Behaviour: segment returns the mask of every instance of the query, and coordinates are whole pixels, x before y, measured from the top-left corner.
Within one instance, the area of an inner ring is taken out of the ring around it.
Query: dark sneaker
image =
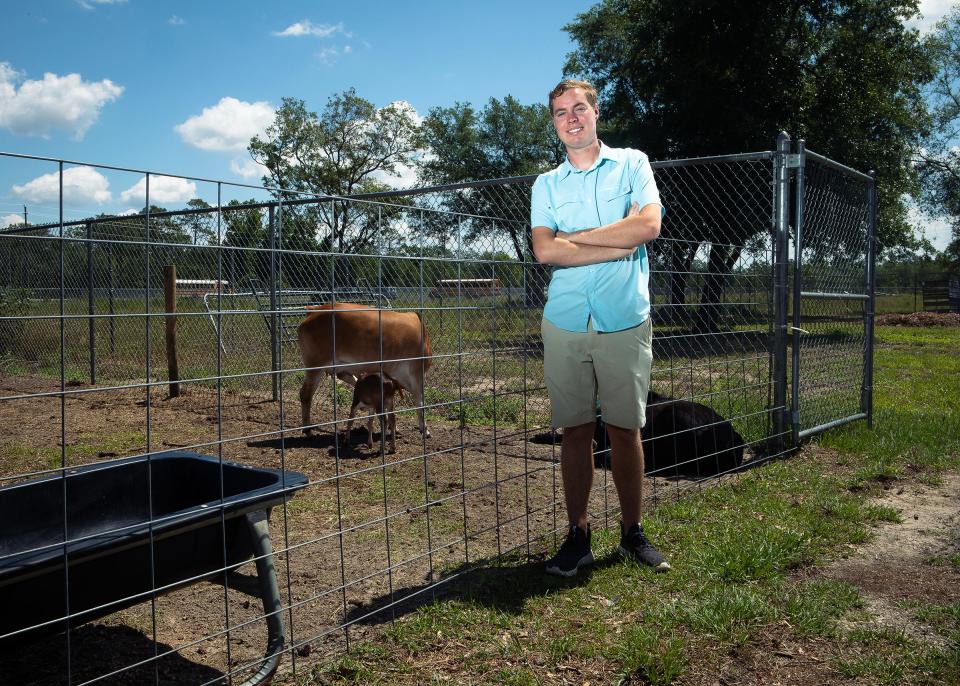
[[[568,577],[576,575],[580,567],[591,564],[594,560],[590,545],[591,533],[589,525],[585,531],[577,526],[572,525],[565,541],[556,554],[546,563],[546,573]]]
[[[664,572],[670,570],[671,566],[648,540],[640,524],[634,524],[629,530],[622,534],[618,551],[624,557],[646,566],[652,567],[655,572]]]

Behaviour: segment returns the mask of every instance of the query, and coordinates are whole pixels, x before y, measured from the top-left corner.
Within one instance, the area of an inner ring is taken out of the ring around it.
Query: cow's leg
[[[368,449],[372,450],[374,446],[373,441],[373,430],[374,416],[372,413],[367,420],[368,439],[367,444]],[[382,420],[381,418],[381,433],[382,431]]]
[[[396,416],[395,412],[391,411],[387,419],[390,433],[390,450],[391,454],[396,452]]]
[[[302,432],[309,436],[312,430],[310,417],[312,400],[320,378],[321,374],[320,370],[308,370],[305,374],[304,381],[300,390],[300,399],[302,411]]]
[[[419,429],[422,435],[427,438],[431,437],[430,431],[426,428],[423,409],[424,403],[424,392],[420,370],[415,367],[408,367],[401,369],[391,370],[390,374],[403,388],[410,392],[417,406],[418,424]]]

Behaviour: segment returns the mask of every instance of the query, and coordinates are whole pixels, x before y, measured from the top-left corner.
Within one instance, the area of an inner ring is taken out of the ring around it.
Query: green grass
[[[820,657],[836,674],[874,684],[955,683],[960,675],[958,649],[924,644],[898,630],[848,629],[839,621],[852,612],[860,619],[867,612],[860,591],[849,583],[819,577],[811,572],[854,545],[870,540],[877,526],[901,520],[897,511],[870,500],[889,479],[937,480],[940,471],[959,467],[954,413],[960,332],[881,330],[878,335],[874,429],[858,423],[826,434],[818,441],[834,451],[802,455],[745,473],[735,481],[662,504],[645,518],[646,530],[675,565],[670,574],[658,575],[616,559],[617,534],[601,530],[594,531],[594,552],[599,562],[578,581],[544,576],[540,562],[511,561],[476,572],[446,599],[419,609],[400,619],[371,650],[357,649],[350,657],[321,662],[298,684],[437,683],[469,679],[476,684],[558,683],[565,675],[590,674],[590,683],[672,684],[692,673],[718,673],[737,646],[759,645],[770,630],[787,631],[789,641],[815,640],[829,648]],[[957,607],[919,606],[907,612],[950,636],[957,632]],[[928,559],[932,566],[960,565],[956,556]]]

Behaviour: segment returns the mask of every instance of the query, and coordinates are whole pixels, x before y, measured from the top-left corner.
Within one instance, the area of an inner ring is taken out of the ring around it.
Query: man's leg
[[[544,318],[542,325],[544,348],[544,379],[550,396],[553,425],[564,427],[561,451],[561,473],[569,523],[567,538],[556,554],[546,562],[546,572],[569,577],[576,575],[580,568],[593,562],[590,531],[587,522],[587,506],[593,479],[592,441],[596,412],[596,384],[592,359],[588,351],[591,334],[565,331],[554,326]]]
[[[594,422],[573,427],[564,427],[561,448],[561,473],[569,523],[583,530],[587,529],[587,507],[593,480],[594,466],[592,451],[592,442],[594,430]]]
[[[611,444],[611,469],[621,508],[623,525],[627,529],[641,521],[642,513],[644,458],[639,429],[626,429],[607,424],[607,429]]]

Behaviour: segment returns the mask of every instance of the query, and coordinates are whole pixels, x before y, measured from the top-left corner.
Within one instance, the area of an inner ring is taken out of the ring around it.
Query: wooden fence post
[[[163,267],[164,294],[166,318],[166,348],[169,384],[169,394],[171,398],[178,397],[180,393],[176,327],[177,322],[176,311],[177,296],[176,291],[176,265],[168,265]]]

